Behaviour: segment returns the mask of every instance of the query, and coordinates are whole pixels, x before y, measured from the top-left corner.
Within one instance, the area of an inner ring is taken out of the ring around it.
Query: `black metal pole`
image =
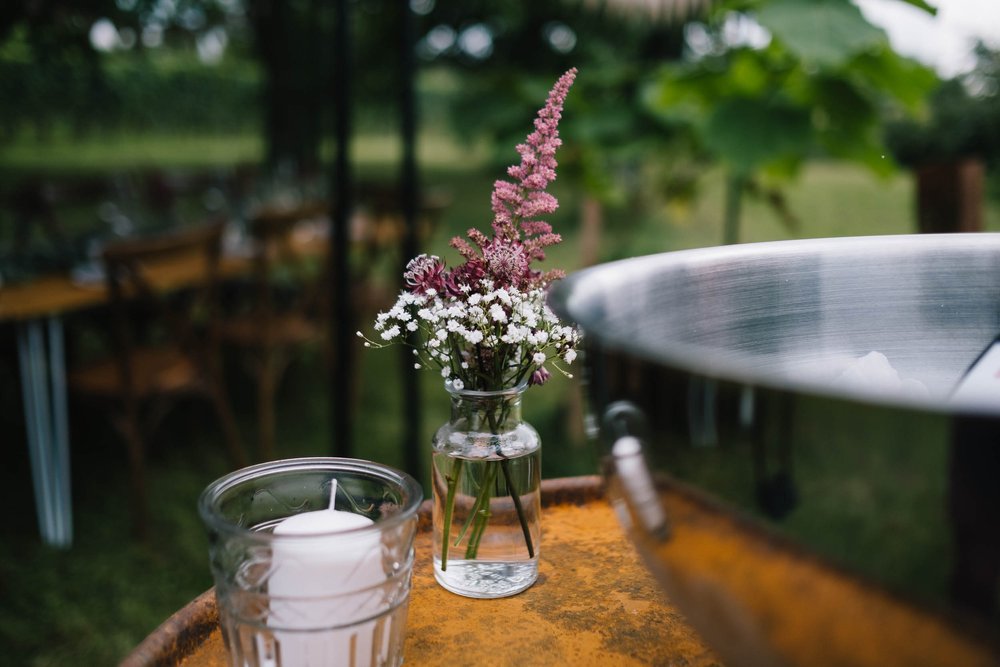
[[[401,243],[402,261],[407,262],[418,253],[418,183],[416,157],[416,109],[414,88],[416,71],[415,52],[415,17],[408,1],[400,3],[403,13],[401,24],[400,99],[402,157],[400,191],[405,230]],[[403,397],[405,428],[403,441],[404,455],[404,464],[408,472],[417,479],[421,479],[423,446],[420,440],[421,416],[420,383],[410,346],[402,346]],[[411,334],[411,343],[416,343],[415,334]]]
[[[353,418],[354,361],[352,357],[353,334],[355,329],[351,300],[349,256],[349,229],[352,204],[350,161],[351,109],[351,53],[349,0],[337,0],[334,27],[333,97],[336,150],[331,189],[332,203],[332,227],[329,239],[329,254],[331,266],[331,312],[333,316],[330,331],[333,353],[331,357],[329,389],[330,401],[332,452],[336,456],[352,456]]]

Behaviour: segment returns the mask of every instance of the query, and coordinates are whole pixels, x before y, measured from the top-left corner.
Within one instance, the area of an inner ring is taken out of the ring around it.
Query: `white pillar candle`
[[[283,667],[369,665],[382,650],[382,639],[376,636],[376,621],[359,622],[379,616],[389,608],[383,602],[381,589],[366,590],[385,581],[387,577],[383,568],[379,533],[356,531],[374,525],[372,520],[359,514],[332,509],[336,488],[335,483],[331,495],[331,509],[303,513],[291,516],[276,526],[272,552],[272,572],[269,578],[268,589],[270,600],[268,625],[275,628],[279,664]]]

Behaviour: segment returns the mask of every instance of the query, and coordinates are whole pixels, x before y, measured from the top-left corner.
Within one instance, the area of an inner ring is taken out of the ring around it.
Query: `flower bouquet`
[[[507,169],[512,181],[497,180],[492,197],[492,237],[474,228],[450,241],[464,261],[450,271],[438,256],[420,255],[409,262],[404,273],[405,287],[390,310],[378,314],[374,326],[377,336],[365,337],[366,346],[379,348],[402,342],[414,345],[415,367],[439,369],[452,400],[452,419],[435,434],[433,480],[434,500],[435,574],[440,583],[453,592],[475,597],[498,597],[522,591],[537,578],[540,500],[540,445],[536,431],[520,418],[520,398],[527,386],[544,384],[551,376],[550,368],[569,376],[563,366],[573,363],[580,337],[576,329],[561,324],[545,303],[549,283],[565,275],[560,270],[536,271],[531,263],[545,259],[545,249],[562,240],[540,216],[554,212],[559,203],[546,189],[556,176],[555,152],[560,144],[558,129],[563,103],[577,72],[572,68],[557,81],[534,123],[534,130],[517,149],[522,162]]]

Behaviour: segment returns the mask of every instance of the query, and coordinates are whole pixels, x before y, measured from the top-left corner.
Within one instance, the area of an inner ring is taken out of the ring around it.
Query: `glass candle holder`
[[[209,553],[222,629],[232,667],[258,666],[279,667],[322,665],[367,666],[396,666],[402,663],[418,508],[423,498],[421,487],[411,476],[380,464],[345,458],[303,458],[265,463],[235,471],[211,483],[200,496],[199,511],[209,533]]]

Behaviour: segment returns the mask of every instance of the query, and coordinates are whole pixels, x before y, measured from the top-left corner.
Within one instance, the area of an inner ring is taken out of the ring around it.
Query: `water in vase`
[[[540,530],[540,446],[508,459],[494,455],[476,458],[441,452],[433,453],[434,515],[433,555],[435,577],[444,588],[461,595],[478,598],[493,598],[513,595],[526,589],[537,579]]]

